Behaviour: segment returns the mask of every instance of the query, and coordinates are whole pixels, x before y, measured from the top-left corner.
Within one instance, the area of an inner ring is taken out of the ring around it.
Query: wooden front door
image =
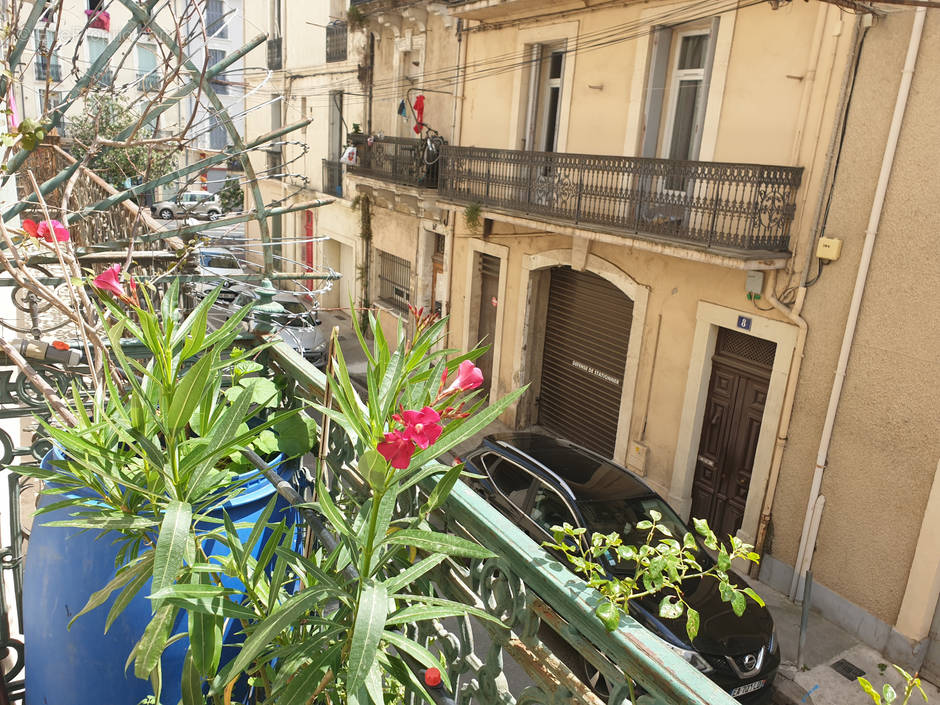
[[[713,530],[724,539],[738,531],[743,519],[775,350],[775,343],[721,328],[717,340],[704,416],[692,492],[691,517],[706,519]]]

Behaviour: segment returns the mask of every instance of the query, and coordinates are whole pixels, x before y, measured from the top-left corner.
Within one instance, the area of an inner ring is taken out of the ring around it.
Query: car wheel
[[[217,211],[209,211],[208,214],[208,219],[211,221],[216,221],[220,219],[221,215],[221,213]]]
[[[160,217],[165,220],[169,220],[173,218],[173,214],[172,210],[168,208],[165,208],[160,211]]]

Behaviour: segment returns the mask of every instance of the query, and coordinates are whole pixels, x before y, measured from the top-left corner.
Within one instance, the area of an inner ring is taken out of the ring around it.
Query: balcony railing
[[[342,164],[336,160],[330,160],[324,159],[322,162],[322,188],[323,192],[338,197],[343,197],[343,179]]]
[[[50,63],[42,58],[37,58],[35,65],[35,74],[36,80],[42,80],[61,81],[61,69],[59,63]]]
[[[335,21],[326,26],[326,62],[333,62],[345,61],[347,58],[347,23],[343,21]]]
[[[652,235],[706,247],[753,251],[786,252],[795,208],[795,196],[801,181],[803,168],[731,163],[683,161],[660,159],[534,152],[450,146],[444,146],[441,160],[439,187],[441,196],[449,200],[592,226]]]
[[[139,85],[141,91],[157,91],[163,86],[163,77],[156,73],[147,73],[142,79]]]
[[[369,141],[363,134],[349,134],[349,141],[357,147],[358,164],[350,167],[350,172],[380,179],[422,188],[437,188],[440,161],[429,166],[424,159],[423,141],[418,139],[390,137],[376,137]]]

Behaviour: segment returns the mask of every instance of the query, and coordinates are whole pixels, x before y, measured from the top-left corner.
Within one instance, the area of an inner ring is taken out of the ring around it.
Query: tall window
[[[218,38],[228,38],[228,28],[225,22],[225,9],[223,0],[207,0],[205,13],[206,30],[209,35]]]
[[[212,79],[211,84],[214,91],[218,94],[228,94],[228,83],[223,76],[218,76]],[[225,50],[212,49],[208,49],[208,59],[210,67],[223,60],[226,56]]]
[[[411,267],[408,261],[381,250],[376,250],[376,256],[378,265],[379,299],[384,303],[394,308],[403,315],[407,313],[410,300],[410,289]]]
[[[108,44],[108,40],[103,38],[90,36],[86,38],[88,48],[90,65],[99,59],[106,49]],[[113,84],[113,79],[111,70],[107,66],[103,66],[95,77],[96,82],[107,87]]]
[[[228,135],[223,125],[219,120],[217,116],[213,115],[210,119],[210,128],[209,135],[210,149],[217,150],[224,150],[228,145]]]
[[[565,50],[565,42],[554,44],[538,44],[530,46],[530,60],[528,82],[528,95],[524,144],[524,149],[554,152],[557,148],[559,123],[561,111],[562,81],[564,72]]]
[[[53,42],[56,34],[51,30],[37,29],[33,32],[36,48],[35,61],[34,59],[36,80],[44,80],[49,79],[53,81],[61,81],[61,71],[56,53],[53,48]]]
[[[155,49],[151,46],[144,44],[137,44],[138,76],[140,80],[140,89],[145,91],[150,90],[157,90],[161,82],[160,77],[157,73],[157,58]]]
[[[675,160],[687,160],[697,158],[696,139],[701,130],[700,118],[701,114],[700,105],[703,95],[703,88],[705,77],[705,65],[709,36],[707,31],[680,34],[670,86],[670,111],[668,117],[666,139],[664,143],[666,157]]]

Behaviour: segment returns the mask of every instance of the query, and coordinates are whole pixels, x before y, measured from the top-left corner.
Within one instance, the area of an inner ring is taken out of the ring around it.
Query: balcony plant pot
[[[99,29],[105,31],[110,31],[110,16],[108,12],[103,10],[96,10],[86,9],[85,13],[88,20],[88,28],[93,29]]]
[[[148,582],[104,634],[105,621],[114,596],[104,605],[80,617],[68,628],[69,621],[85,604],[89,596],[108,582],[115,572],[115,550],[104,533],[43,525],[48,522],[66,518],[65,509],[48,513],[34,526],[25,567],[24,603],[25,640],[29,665],[25,683],[32,702],[62,705],[86,705],[90,703],[124,703],[134,705],[152,693],[150,682],[136,678],[131,671],[125,671],[125,662],[151,617]],[[223,508],[235,522],[248,524],[238,534],[245,540],[276,489],[264,477],[251,472],[254,476],[244,487],[244,492],[209,515],[220,517]],[[161,660],[163,681],[162,703],[177,703],[180,699],[180,679],[188,641],[185,637],[167,648]],[[285,479],[290,479],[291,469],[281,454],[270,463]],[[295,513],[283,499],[278,499],[273,519],[288,511],[288,522],[295,521]],[[55,447],[42,459],[41,468],[50,469],[52,461],[64,458]],[[182,612],[172,633],[186,631],[186,615]],[[60,499],[57,495],[43,495],[39,506],[46,506]],[[226,635],[227,644],[241,627],[231,624]],[[228,552],[222,547],[216,547],[216,553]]]

